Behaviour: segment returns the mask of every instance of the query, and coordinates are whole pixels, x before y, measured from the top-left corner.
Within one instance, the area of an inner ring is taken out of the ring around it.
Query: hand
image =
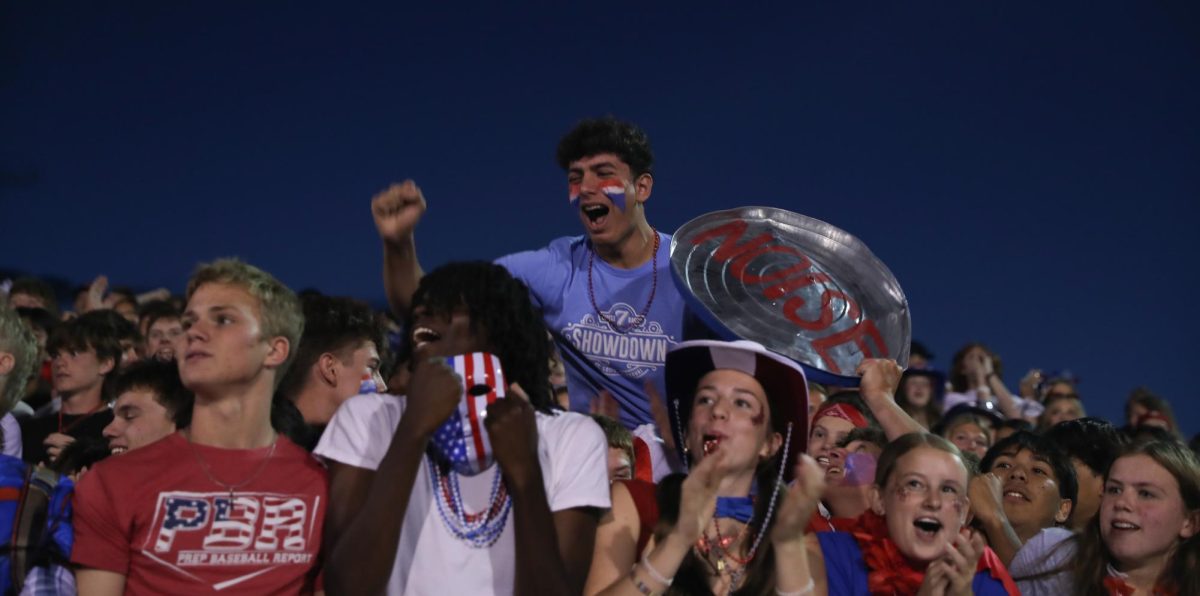
[[[972,585],[980,557],[983,553],[985,546],[983,538],[975,531],[968,534],[960,533],[956,535],[954,541],[946,546],[946,556],[943,560],[949,567],[947,575],[949,582],[946,592],[947,596],[972,596],[973,592]]]
[[[683,543],[690,545],[700,538],[715,512],[717,491],[721,481],[731,470],[725,451],[718,446],[717,450],[705,456],[691,471],[682,483],[681,490],[679,515],[672,531],[678,535]]]
[[[943,560],[938,560],[931,563],[927,566],[924,578],[916,596],[945,596],[949,587],[949,581],[950,565]]]
[[[1037,369],[1032,369],[1020,380],[1019,387],[1019,393],[1021,397],[1028,399],[1036,399],[1040,396],[1037,395],[1038,389],[1044,379],[1043,372]]]
[[[771,538],[774,544],[778,545],[788,542],[802,543],[805,530],[826,488],[825,473],[809,455],[801,454],[796,464],[793,483],[787,490],[777,512]]]
[[[892,399],[898,387],[903,372],[895,360],[885,359],[872,359],[863,359],[855,371],[861,377],[860,384],[860,392],[864,399],[878,398],[884,396],[888,399]]]
[[[420,190],[412,180],[406,180],[400,184],[394,184],[373,197],[371,207],[377,231],[384,242],[390,244],[398,244],[406,242],[411,239],[413,231],[426,209],[426,202]]]
[[[664,453],[672,470],[681,470],[685,467],[679,460],[676,439],[670,423],[669,412],[664,400],[658,392],[653,382],[648,381],[644,383],[644,390],[646,394],[659,438],[663,440]]]
[[[590,414],[596,415],[596,414],[605,416],[614,420],[620,420],[620,406],[609,390],[601,390],[598,394],[591,399],[589,403],[589,408]]]
[[[518,384],[514,383],[509,386],[506,397],[498,400],[487,408],[485,423],[495,457],[508,487],[515,491],[526,489],[542,490],[538,452],[538,437],[535,413],[527,395]]]
[[[1004,516],[1002,483],[999,477],[991,473],[976,475],[970,482],[968,492],[972,515],[985,523],[992,523],[1000,516]]]
[[[405,432],[427,439],[458,409],[464,389],[463,381],[443,358],[428,358],[417,363],[408,386],[408,403],[400,424],[405,427]]]
[[[89,312],[108,308],[105,302],[105,295],[107,292],[109,283],[107,277],[103,275],[98,275],[89,286],[86,295],[83,312]]]
[[[47,451],[50,461],[53,462],[57,460],[63,450],[69,445],[76,441],[75,437],[65,434],[56,432],[47,436],[43,443],[47,447]]]
[[[990,375],[994,374],[994,363],[991,357],[980,349],[977,353],[978,362],[977,366],[977,370],[985,382]]]

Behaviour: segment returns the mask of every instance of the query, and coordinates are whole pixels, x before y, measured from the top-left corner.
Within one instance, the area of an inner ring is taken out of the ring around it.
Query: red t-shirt
[[[74,511],[75,543],[71,559],[79,566],[116,572],[126,576],[125,594],[294,594],[311,592],[315,586],[328,492],[326,471],[313,456],[281,436],[270,460],[263,464],[270,448],[239,451],[191,444],[178,432],[148,446],[100,462],[80,480],[75,492]],[[197,458],[197,452],[215,479],[231,485],[254,478],[236,490],[231,505],[228,489],[209,478]]]

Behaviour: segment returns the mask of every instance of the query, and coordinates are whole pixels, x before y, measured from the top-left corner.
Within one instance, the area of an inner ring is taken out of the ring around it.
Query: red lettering
[[[692,238],[692,245],[698,245],[714,239],[720,239],[720,244],[712,256],[715,262],[723,264],[733,260],[729,268],[729,275],[743,284],[763,284],[762,297],[774,301],[809,286],[833,282],[827,273],[811,271],[813,264],[807,256],[792,247],[770,243],[774,239],[768,231],[743,241],[748,225],[745,221],[735,220],[710,229]],[[887,348],[877,328],[872,321],[864,320],[847,329],[812,341],[812,346],[832,374],[843,374],[830,353],[834,347],[852,342],[860,348],[865,357],[870,358],[887,354]],[[825,288],[821,296],[820,313],[814,321],[803,318],[798,314],[807,302],[802,296],[791,296],[782,307],[785,318],[802,329],[819,332],[827,329],[834,324],[833,300],[838,299],[846,304],[846,318],[858,320],[862,310],[855,300],[840,290]],[[798,257],[798,262],[766,274],[748,273],[751,263],[757,258],[768,253],[781,253]]]
[[[804,255],[791,247],[783,246],[766,246],[752,252],[745,252],[734,260],[730,267],[730,272],[744,283],[756,284],[767,283],[786,278],[791,274],[803,272],[811,267],[811,261]],[[765,275],[748,275],[745,271],[751,262],[757,257],[769,253],[782,253],[794,255],[800,259],[798,263],[778,271]]]
[[[813,340],[812,345],[833,374],[842,374],[830,352],[833,347],[847,343],[855,343],[862,351],[865,358],[871,358],[886,354],[886,346],[878,330],[872,321],[864,320],[851,328],[825,337]],[[865,340],[869,338],[874,342],[877,350],[872,350]]]
[[[785,317],[801,328],[816,331],[824,330],[833,324],[833,312],[832,303],[834,298],[839,298],[847,304],[847,317],[851,319],[858,319],[861,313],[860,308],[854,300],[841,291],[827,289],[822,293],[821,300],[820,313],[817,319],[812,321],[804,319],[796,313],[807,303],[802,297],[796,296],[786,301],[783,308]]]
[[[692,244],[697,245],[719,236],[724,236],[718,249],[713,255],[715,260],[721,264],[736,256],[757,249],[771,240],[770,234],[765,232],[745,243],[737,244],[747,229],[747,225],[744,221],[736,220],[704,232],[693,239]]]
[[[828,275],[824,273],[809,273],[809,274],[786,281],[781,285],[768,287],[763,292],[763,296],[771,300],[775,300],[801,288],[817,283],[827,283],[831,281]]]

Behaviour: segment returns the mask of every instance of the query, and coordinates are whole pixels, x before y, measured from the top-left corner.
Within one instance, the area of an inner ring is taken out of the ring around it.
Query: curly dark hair
[[[560,140],[556,154],[557,163],[563,170],[567,170],[572,162],[583,158],[605,153],[615,154],[630,167],[634,178],[644,174],[653,175],[653,154],[647,134],[635,124],[619,120],[611,116],[601,118],[585,119],[580,122]]]
[[[559,409],[554,400],[549,382],[550,339],[540,312],[531,302],[527,286],[515,278],[502,266],[482,261],[448,263],[425,275],[413,296],[409,316],[419,306],[436,316],[448,315],[456,308],[465,307],[469,315],[471,332],[485,333],[500,360],[507,380],[518,384],[525,390],[535,410],[548,413]],[[405,342],[411,342],[411,337],[406,337]]]
[[[300,300],[306,323],[292,364],[276,391],[294,399],[304,387],[312,366],[323,353],[334,353],[345,362],[350,355],[341,353],[352,351],[367,341],[372,341],[380,352],[385,349],[383,333],[371,308],[365,303],[351,298],[333,297],[316,294],[305,294]]]

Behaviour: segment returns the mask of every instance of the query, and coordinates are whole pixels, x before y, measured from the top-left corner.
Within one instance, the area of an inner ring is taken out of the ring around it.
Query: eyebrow
[[[1113,479],[1109,479],[1108,482],[1123,486],[1132,486],[1138,488],[1153,488],[1160,491],[1166,490],[1159,485],[1149,482],[1136,482],[1128,483]]]
[[[736,393],[749,395],[756,398],[758,397],[752,390],[745,388],[735,387],[731,390]],[[718,390],[716,386],[711,384],[705,384],[707,385],[702,385],[696,388],[698,391],[707,389],[708,390],[716,391]]]

